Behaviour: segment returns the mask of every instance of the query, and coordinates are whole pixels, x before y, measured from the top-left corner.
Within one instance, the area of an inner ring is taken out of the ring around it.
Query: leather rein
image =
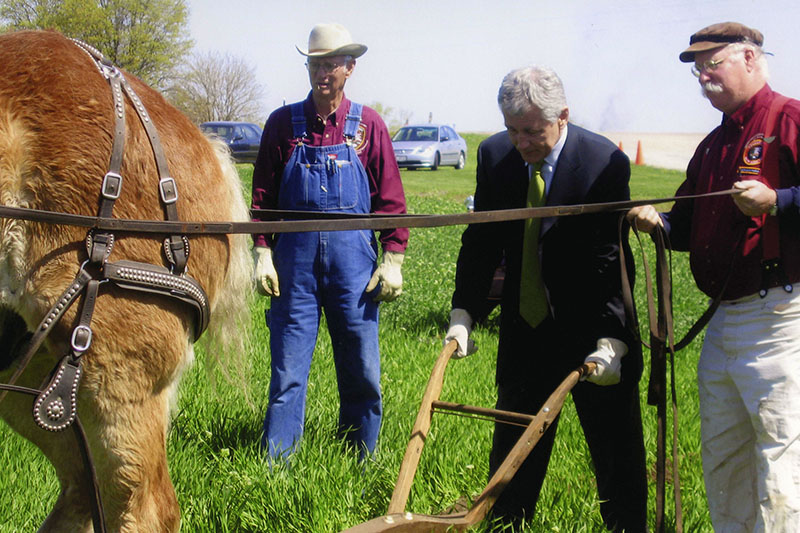
[[[643,265],[648,316],[649,343],[642,339],[621,240],[619,244],[623,303],[633,333],[642,345],[650,350],[650,373],[647,400],[648,405],[656,406],[657,427],[656,474],[656,506],[655,533],[665,532],[667,421],[667,397],[671,398],[672,434],[671,450],[673,466],[672,471],[673,494],[675,509],[675,533],[684,532],[680,488],[678,444],[678,414],[675,369],[675,354],[689,345],[708,323],[721,302],[723,294],[733,271],[733,263],[725,276],[719,295],[712,299],[704,312],[692,325],[682,338],[676,342],[672,308],[672,260],[668,235],[660,225],[651,233],[655,248],[655,291],[648,260],[638,232],[634,226],[633,230],[640,246]],[[669,363],[669,395],[667,391],[667,367]],[[622,236],[622,218],[618,235]],[[741,238],[735,248],[739,249]]]
[[[253,209],[250,214],[263,220],[249,222],[217,221],[140,220],[112,218],[108,216],[89,216],[18,207],[0,206],[0,218],[10,218],[45,223],[83,227],[95,230],[152,234],[172,233],[182,235],[202,235],[282,233],[371,229],[376,230],[391,229],[400,227],[411,228],[439,227],[464,224],[500,222],[537,218],[591,214],[613,211],[625,211],[638,206],[668,203],[673,201],[739,194],[739,190],[724,190],[700,194],[639,200],[521,208],[448,214],[357,214],[265,209]]]

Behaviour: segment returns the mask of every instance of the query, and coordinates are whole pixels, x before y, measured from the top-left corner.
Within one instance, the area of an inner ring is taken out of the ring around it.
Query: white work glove
[[[469,337],[473,321],[469,314],[465,309],[455,308],[450,312],[450,321],[448,330],[445,337],[444,343],[446,344],[454,339],[457,341],[458,348],[451,358],[459,359],[477,352],[477,345]]]
[[[273,261],[271,248],[260,246],[253,247],[253,255],[255,266],[254,276],[256,287],[259,293],[268,296],[280,296],[279,282],[278,277]]]
[[[389,302],[395,300],[402,292],[402,285],[403,281],[401,267],[404,257],[404,253],[384,251],[381,263],[373,274],[366,288],[367,293],[371,292],[380,284],[379,293],[372,299],[376,302],[384,301]]]
[[[586,357],[585,362],[593,362],[597,364],[596,370],[584,377],[583,379],[602,386],[613,385],[619,383],[621,378],[621,360],[628,350],[627,344],[615,338],[608,337],[598,339],[596,351]]]

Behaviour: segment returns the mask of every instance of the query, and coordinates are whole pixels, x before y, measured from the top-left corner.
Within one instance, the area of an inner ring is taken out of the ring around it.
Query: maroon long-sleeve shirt
[[[768,184],[777,183],[779,231],[780,239],[779,254],[788,282],[800,283],[800,161],[800,101],[792,99],[786,103],[777,118],[776,139],[772,139],[772,132],[764,132],[770,105],[777,94],[767,85],[730,116],[725,115],[721,124],[701,142],[687,168],[687,178],[677,191],[677,196],[698,194],[729,189],[738,180],[755,179]],[[690,251],[691,268],[699,288],[712,298],[719,295],[726,278],[730,277],[722,298],[734,299],[758,292],[762,285],[762,260],[767,259],[762,249],[764,216],[748,217],[739,210],[730,196],[717,196],[702,199],[677,201],[672,210],[663,216],[673,249]],[[777,180],[764,175],[763,142],[769,143],[769,151],[778,154],[779,176]]]

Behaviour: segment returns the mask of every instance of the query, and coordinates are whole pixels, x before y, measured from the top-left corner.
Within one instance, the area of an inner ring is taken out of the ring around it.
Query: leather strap
[[[148,137],[155,160],[159,177],[159,195],[167,220],[179,221],[177,209],[178,192],[176,182],[169,174],[168,163],[157,131],[146,109],[138,96],[122,73],[96,49],[80,41],[72,39],[76,44],[90,55],[111,85],[115,111],[115,134],[109,172],[104,180],[104,191],[106,180],[117,181],[121,187],[122,178],[118,171],[121,166],[124,142],[124,103],[122,99],[122,91],[129,98]],[[184,273],[188,262],[189,247],[187,238],[179,234],[172,234],[166,238],[164,243],[165,255],[178,274]],[[114,198],[110,200],[104,194],[101,199],[101,218],[110,218]],[[102,251],[89,257],[102,256]]]
[[[66,310],[75,302],[91,279],[91,275],[82,268],[74,280],[62,294],[51,309],[43,319],[25,345],[25,350],[18,363],[17,368],[6,385],[14,385],[44,341],[52,326],[59,321]],[[5,396],[5,389],[0,395],[0,403]]]
[[[195,311],[196,315],[194,335],[196,341],[207,328],[210,316],[210,309],[207,296],[201,285],[187,274],[181,275],[175,275],[165,268],[160,266],[132,261],[123,260],[105,264],[103,271],[104,278],[125,289],[154,293],[180,300],[190,305]]]
[[[714,298],[700,318],[694,323],[680,341],[675,342],[672,306],[671,250],[666,232],[659,225],[653,233],[656,259],[656,289],[654,293],[650,267],[638,232],[634,227],[634,233],[639,243],[645,275],[649,334],[649,344],[641,339],[637,314],[628,275],[622,239],[624,219],[621,215],[619,225],[619,242],[623,303],[630,328],[636,339],[650,350],[650,377],[647,400],[649,405],[655,405],[657,410],[656,493],[656,533],[665,532],[666,452],[667,353],[670,366],[670,386],[672,417],[672,442],[673,484],[676,520],[675,533],[683,532],[682,506],[680,493],[679,460],[677,445],[678,431],[678,416],[675,371],[675,352],[685,348],[705,326],[718,307],[735,265],[732,263],[719,294]],[[743,243],[743,233],[735,247],[737,251]]]
[[[677,398],[675,387],[674,362],[675,347],[672,308],[671,267],[671,255],[668,263],[665,252],[668,248],[666,241],[667,235],[659,225],[653,233],[656,252],[656,299],[654,300],[653,284],[649,265],[638,231],[633,230],[642,251],[643,268],[645,272],[646,292],[650,338],[648,343],[641,339],[637,314],[630,284],[622,239],[624,232],[625,216],[621,216],[618,226],[619,232],[620,266],[623,302],[630,329],[636,339],[650,350],[650,377],[647,400],[649,405],[655,405],[657,410],[656,491],[656,510],[655,533],[663,533],[665,525],[666,475],[666,409],[667,395],[666,390],[667,350],[670,355],[673,437],[672,447],[673,480],[676,520],[675,533],[682,533],[683,527],[679,472],[679,461],[677,447],[678,421]]]
[[[92,520],[95,533],[106,533],[107,530],[105,525],[102,501],[100,495],[96,472],[89,450],[88,443],[85,433],[78,417],[76,417],[75,422],[72,427],[78,442],[78,446],[87,470],[87,476],[89,483],[92,487]],[[12,392],[38,396],[41,391],[36,389],[7,384],[0,384],[0,389],[3,393]]]
[[[615,211],[626,211],[633,207],[706,197],[739,194],[739,190],[725,190],[687,196],[588,204],[536,207],[439,215],[425,214],[407,214],[403,215],[375,214],[323,213],[305,211],[255,210],[254,215],[268,214],[273,220],[248,222],[180,221],[165,221],[107,218],[5,206],[0,206],[0,218],[12,218],[38,222],[135,233],[172,233],[184,235],[281,233],[367,229],[377,230],[401,227],[440,227],[454,225],[495,222],[559,216],[568,216]]]

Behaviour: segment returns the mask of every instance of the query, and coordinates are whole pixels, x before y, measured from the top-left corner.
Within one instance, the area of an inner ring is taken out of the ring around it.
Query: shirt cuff
[[[786,189],[776,189],[776,201],[778,215],[787,209],[789,205],[793,203],[794,196],[791,187]]]

